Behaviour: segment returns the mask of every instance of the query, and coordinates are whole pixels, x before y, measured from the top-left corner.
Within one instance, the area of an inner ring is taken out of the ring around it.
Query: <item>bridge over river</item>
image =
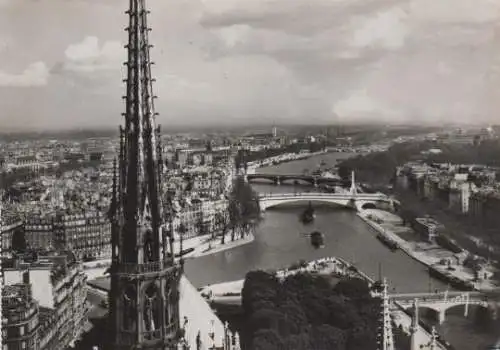
[[[464,307],[464,317],[468,317],[470,305],[476,305],[490,309],[496,319],[499,302],[494,295],[494,292],[487,293],[478,291],[474,292],[453,292],[445,291],[434,293],[416,293],[396,294],[388,295],[391,301],[405,309],[410,309],[423,308],[432,310],[436,313],[439,324],[442,324],[445,320],[446,312],[455,307]]]
[[[281,175],[273,174],[255,173],[257,174],[247,174],[246,178],[249,182],[253,182],[259,180],[266,180],[277,185],[284,184],[293,184],[298,181],[306,182],[312,185],[317,186],[321,184],[351,186],[351,180],[344,180],[337,177],[329,177],[317,175],[293,174],[285,174]]]
[[[316,204],[331,204],[344,207],[348,207],[359,210],[360,209],[376,208],[383,204],[393,206],[396,202],[395,200],[381,193],[359,193],[350,191],[345,193],[324,193],[312,192],[290,193],[273,193],[275,194],[265,193],[259,195],[259,201],[261,210],[264,211],[270,208],[288,204],[313,202]]]

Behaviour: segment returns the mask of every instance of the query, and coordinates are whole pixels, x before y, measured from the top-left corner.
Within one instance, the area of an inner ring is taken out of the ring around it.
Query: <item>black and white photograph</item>
[[[1,350],[500,350],[500,0],[0,0],[0,234]]]

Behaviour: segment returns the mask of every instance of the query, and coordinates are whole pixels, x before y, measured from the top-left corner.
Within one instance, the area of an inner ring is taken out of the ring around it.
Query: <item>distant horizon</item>
[[[162,134],[203,133],[219,133],[240,131],[259,132],[269,131],[270,134],[273,127],[286,129],[303,128],[324,128],[347,127],[402,128],[417,128],[421,129],[434,128],[482,128],[490,126],[500,125],[500,121],[498,124],[474,123],[428,123],[424,124],[420,123],[378,123],[371,121],[363,122],[359,121],[351,123],[278,123],[246,123],[232,124],[226,123],[199,125],[177,124],[167,126],[163,124],[158,124],[161,128]],[[82,133],[118,133],[120,124],[114,126],[75,127],[67,128],[45,128],[1,129],[0,135],[10,135],[35,134],[50,135]]]
[[[500,47],[496,33],[500,17],[500,1],[480,2],[472,0],[406,0],[397,2],[385,0],[296,0],[284,7],[280,2],[263,0],[241,1],[234,0],[214,1],[187,0],[181,1],[148,0],[151,53],[153,65],[155,108],[159,114],[158,123],[167,128],[190,126],[290,123],[316,125],[362,123],[437,125],[442,123],[485,124],[497,122],[500,108]],[[128,24],[126,1],[106,0],[52,1],[0,0],[0,130],[17,131],[72,130],[82,128],[112,128],[122,122],[124,85],[127,35],[123,28]]]

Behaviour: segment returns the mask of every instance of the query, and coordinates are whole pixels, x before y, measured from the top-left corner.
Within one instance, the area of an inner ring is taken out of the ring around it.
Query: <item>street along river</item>
[[[255,242],[226,251],[186,261],[185,272],[192,283],[197,287],[220,282],[242,279],[248,271],[259,269],[279,269],[301,260],[311,260],[329,256],[336,256],[346,259],[361,270],[374,278],[378,278],[379,274],[387,278],[392,292],[426,292],[447,289],[447,285],[428,276],[426,267],[412,259],[400,251],[393,252],[377,240],[372,229],[357,217],[354,212],[340,208],[324,207],[316,208],[316,218],[312,224],[304,225],[298,220],[303,208],[292,207],[271,209],[265,213],[264,218],[255,232]],[[468,318],[463,318],[463,309],[458,307],[448,311],[445,323],[439,327],[440,333],[459,350],[485,349],[485,346],[495,341],[494,332],[478,331],[474,307]],[[332,167],[338,158],[344,158],[349,155],[345,153],[330,153],[311,158],[287,163],[271,167],[258,169],[258,172],[281,174],[301,174],[305,169],[313,170],[321,160]],[[294,186],[277,186],[270,184],[261,183],[252,185],[255,190],[262,193],[277,192],[294,192]],[[318,230],[324,234],[324,248],[316,249],[312,247],[308,238],[303,234]],[[297,192],[312,188],[296,187]]]

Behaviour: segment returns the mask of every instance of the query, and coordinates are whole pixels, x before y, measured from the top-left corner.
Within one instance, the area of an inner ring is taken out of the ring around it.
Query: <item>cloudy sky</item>
[[[489,122],[500,121],[500,0],[147,0],[151,10],[150,23],[153,29],[150,36],[156,79],[157,108],[161,124],[208,124],[212,122],[240,123],[244,121],[278,123],[301,121],[322,122],[344,122],[366,120],[405,122],[468,121]],[[112,126],[121,123],[124,51],[127,0],[0,0],[0,129]]]

